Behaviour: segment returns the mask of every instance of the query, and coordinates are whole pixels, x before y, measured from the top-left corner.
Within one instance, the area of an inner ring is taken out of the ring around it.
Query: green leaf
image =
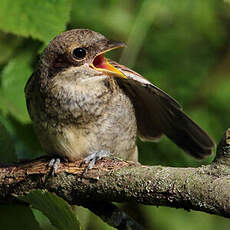
[[[0,123],[0,147],[1,145],[0,152],[0,162],[3,163],[12,162],[17,160],[17,157],[15,151],[14,144],[10,136],[10,135],[4,126]]]
[[[14,135],[14,139],[15,143],[16,153],[19,159],[30,159],[38,157],[44,154],[44,151],[41,149],[40,144],[34,130],[32,123],[22,123],[17,120],[12,116],[10,115],[6,117],[6,118],[9,123],[10,127],[12,130],[12,135]]]
[[[41,211],[44,215],[48,217],[51,223],[60,230],[76,230],[81,229],[79,221],[78,221],[76,216],[73,212],[70,205],[65,201],[61,198],[56,195],[50,193],[42,190],[35,190],[24,196],[19,197],[19,199],[29,203],[33,206],[32,207],[37,209]]]
[[[12,59],[10,61],[5,67],[2,72],[1,77],[0,99],[1,103],[0,104],[0,108],[4,114],[10,113],[20,121],[25,122],[31,121],[30,120],[26,107],[25,97],[24,92],[24,88],[27,80],[30,76],[32,72],[30,65],[31,60],[33,53],[26,50],[19,55]]]
[[[37,220],[39,224],[41,229],[46,230],[57,230],[57,228],[53,226],[48,218],[40,211],[36,209],[32,208],[31,209],[34,215],[36,220]]]
[[[28,0],[17,0],[13,1],[5,0],[1,0],[0,7],[0,29],[6,32],[10,32],[19,35],[27,37],[30,36],[36,39],[46,42],[46,43],[59,33],[65,30],[66,23],[68,22],[71,5],[71,0]]]
[[[39,225],[34,216],[32,211],[28,206],[20,205],[13,205],[10,204],[6,205],[0,205],[0,219],[1,229],[8,230],[32,230],[30,229],[36,230],[40,230],[40,229]]]
[[[13,55],[15,50],[22,42],[22,38],[20,37],[15,36],[8,34],[6,34],[0,31],[0,64],[5,63],[9,60],[9,58]]]

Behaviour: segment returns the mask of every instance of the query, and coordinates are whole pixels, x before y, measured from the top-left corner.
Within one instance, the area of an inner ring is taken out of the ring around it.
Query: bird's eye
[[[73,56],[77,59],[83,59],[86,55],[86,49],[84,48],[75,48],[73,51]]]

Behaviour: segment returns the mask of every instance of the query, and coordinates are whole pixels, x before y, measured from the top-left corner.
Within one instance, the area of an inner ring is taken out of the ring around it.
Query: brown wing
[[[137,73],[111,60],[110,63],[126,75],[129,79],[121,78],[115,78],[119,85],[130,98],[135,108],[136,116],[137,120],[138,134],[142,139],[146,139],[152,141],[158,139],[163,133],[180,147],[193,156],[197,158],[202,158],[208,155],[212,154],[215,143],[205,132],[182,111],[182,107],[178,103],[178,102],[161,90],[152,84]]]

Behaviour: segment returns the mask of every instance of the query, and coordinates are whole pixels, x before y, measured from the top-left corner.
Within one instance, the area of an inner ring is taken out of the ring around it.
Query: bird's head
[[[46,71],[51,78],[61,71],[62,71],[70,67],[79,67],[84,65],[97,71],[115,75],[126,78],[126,76],[108,62],[108,60],[104,57],[104,53],[117,48],[124,47],[125,43],[109,40],[99,33],[86,29],[74,29],[62,33],[53,39],[48,45],[44,51],[41,59],[40,66],[46,69],[45,73]]]

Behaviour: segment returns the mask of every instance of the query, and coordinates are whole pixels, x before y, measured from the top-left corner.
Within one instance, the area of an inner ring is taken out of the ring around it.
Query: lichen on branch
[[[48,160],[45,158],[12,165],[2,165],[0,168],[0,201],[5,203],[11,201],[15,195],[23,195],[34,189],[43,189],[55,193],[71,204],[84,204],[88,201],[97,202],[114,202],[134,201],[139,203],[160,206],[160,205],[201,211],[226,217],[230,217],[230,182],[229,178],[230,174],[230,129],[228,129],[225,134],[218,147],[216,159],[209,165],[203,166],[196,168],[183,168],[137,165],[132,162],[128,162],[117,159],[110,159],[106,158],[97,162],[94,168],[83,175],[85,165],[80,166],[80,161],[67,163],[65,162],[61,163],[57,171],[56,176],[51,176],[49,167],[47,169]]]

